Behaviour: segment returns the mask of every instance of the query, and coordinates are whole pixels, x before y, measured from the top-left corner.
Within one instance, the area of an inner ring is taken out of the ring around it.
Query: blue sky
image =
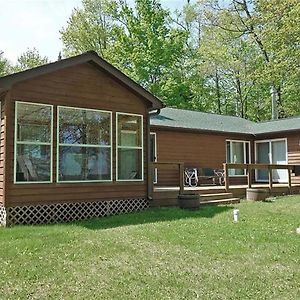
[[[59,52],[62,48],[62,44],[59,38],[59,30],[66,25],[68,19],[73,9],[81,6],[81,0],[0,0],[0,50],[4,52],[4,56],[12,62],[16,62],[17,57],[28,48],[36,47],[42,56],[48,56],[51,61],[56,60]],[[161,0],[162,5],[173,10],[180,7],[188,1],[184,0]],[[129,3],[134,0],[128,0]]]

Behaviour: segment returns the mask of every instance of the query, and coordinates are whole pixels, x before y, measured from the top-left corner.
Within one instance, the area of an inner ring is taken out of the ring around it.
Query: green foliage
[[[104,0],[83,0],[83,8],[74,10],[66,27],[60,32],[64,43],[66,56],[77,54],[89,50],[94,50],[129,76],[163,100],[167,105],[183,108],[191,108],[200,110],[241,116],[254,120],[265,120],[271,118],[271,103],[270,88],[275,87],[279,94],[278,105],[281,116],[296,115],[300,113],[298,102],[300,69],[299,38],[300,5],[298,0],[284,0],[256,1],[244,0],[240,1],[202,0],[194,4],[188,3],[172,14],[162,7],[159,0],[135,0],[132,6],[123,0],[108,1]]]
[[[11,67],[8,61],[4,56],[3,58],[3,52],[0,51],[0,77],[8,75],[10,72]]]
[[[32,48],[34,49],[27,49],[27,51],[23,53],[18,57],[16,65],[13,68],[13,72],[18,72],[33,68],[47,63],[49,62],[48,58],[46,57],[41,56],[36,48]]]

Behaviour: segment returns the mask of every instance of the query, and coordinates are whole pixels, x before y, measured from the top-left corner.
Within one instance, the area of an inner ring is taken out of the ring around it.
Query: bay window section
[[[117,113],[116,119],[117,127],[117,181],[143,181],[143,119],[142,115],[131,114],[121,113]]]
[[[65,107],[58,106],[58,153],[57,182],[77,182],[112,181],[112,159],[111,154],[112,150],[111,139],[112,141],[111,125],[112,119],[111,112],[90,109]]]
[[[14,151],[15,155],[14,160],[14,183],[48,183],[52,182],[52,137],[53,109],[52,105],[22,102],[17,101],[15,105],[15,136]]]
[[[229,163],[242,164],[246,164],[250,163],[250,143],[249,141],[227,140],[226,143],[226,162]],[[229,169],[228,171],[230,176],[245,176],[246,174],[246,169]]]

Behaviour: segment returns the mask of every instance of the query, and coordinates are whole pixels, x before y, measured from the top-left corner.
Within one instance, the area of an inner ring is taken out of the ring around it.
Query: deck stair
[[[200,205],[210,205],[227,204],[240,203],[240,198],[234,197],[232,193],[228,193],[225,192],[221,193],[214,193],[202,194],[201,192]]]

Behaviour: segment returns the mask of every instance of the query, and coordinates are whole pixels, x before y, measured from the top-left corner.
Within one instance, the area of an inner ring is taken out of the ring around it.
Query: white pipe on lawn
[[[235,209],[234,208],[233,213],[234,222],[238,222],[239,216],[239,209]]]

